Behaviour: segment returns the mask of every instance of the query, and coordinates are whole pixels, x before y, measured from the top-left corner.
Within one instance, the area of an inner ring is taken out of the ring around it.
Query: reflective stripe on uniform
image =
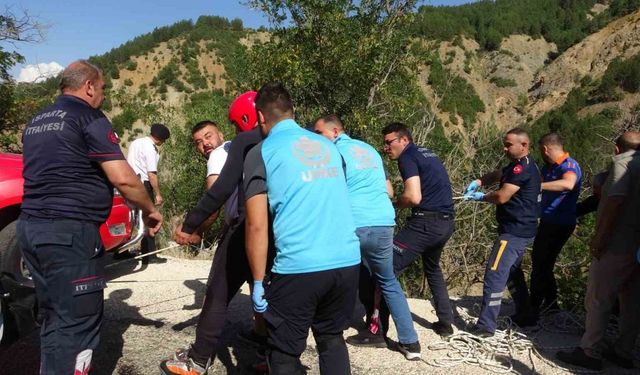
[[[497,269],[500,260],[507,245],[508,241],[506,240],[501,240],[500,243],[500,247],[497,254],[496,258],[491,268],[492,271],[498,270]]]

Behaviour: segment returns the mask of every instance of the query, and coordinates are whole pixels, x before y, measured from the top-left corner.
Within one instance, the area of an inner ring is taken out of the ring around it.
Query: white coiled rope
[[[583,374],[596,374],[602,371],[582,369],[566,369],[549,360],[542,355],[539,351],[553,351],[565,349],[573,349],[575,346],[544,346],[539,343],[537,336],[544,331],[556,334],[579,334],[584,330],[583,319],[574,313],[565,311],[543,316],[538,325],[525,333],[518,330],[516,325],[507,317],[499,317],[498,328],[493,337],[482,338],[461,330],[442,341],[428,345],[427,350],[443,354],[423,361],[431,366],[443,368],[450,368],[462,365],[473,365],[494,373],[515,373],[514,364],[514,357],[521,355],[526,355],[530,361],[532,373],[539,373],[536,369],[536,357],[548,366],[558,369]],[[462,310],[457,308],[459,315],[468,327],[473,325],[475,319]],[[475,304],[473,310],[479,310],[479,305]],[[615,328],[610,328],[611,333],[615,333]]]

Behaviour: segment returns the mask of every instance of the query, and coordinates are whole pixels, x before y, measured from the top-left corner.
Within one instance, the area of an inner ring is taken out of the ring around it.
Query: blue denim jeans
[[[384,299],[389,308],[397,329],[399,343],[408,344],[418,341],[418,337],[413,325],[411,313],[404,293],[395,275],[393,265],[393,226],[380,226],[378,227],[365,227],[357,228],[356,233],[360,241],[361,254],[363,259],[381,290]]]

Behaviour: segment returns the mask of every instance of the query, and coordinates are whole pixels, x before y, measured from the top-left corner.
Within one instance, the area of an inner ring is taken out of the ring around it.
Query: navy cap
[[[164,142],[165,141],[170,137],[170,131],[165,125],[157,123],[155,124],[151,125],[151,135],[159,140]]]

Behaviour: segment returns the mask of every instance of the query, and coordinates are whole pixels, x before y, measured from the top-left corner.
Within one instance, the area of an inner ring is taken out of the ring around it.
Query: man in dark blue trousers
[[[119,146],[119,141],[106,117],[99,109],[104,99],[104,81],[102,73],[97,67],[83,60],[71,63],[63,72],[60,83],[61,94],[52,105],[44,109],[28,123],[23,133],[24,167],[24,194],[17,234],[25,261],[33,277],[40,311],[44,317],[41,329],[41,375],[87,375],[91,369],[93,353],[98,346],[103,314],[104,264],[104,248],[98,228],[107,218],[112,206],[114,185],[127,200],[142,210],[144,220],[153,236],[160,228],[162,218],[149,197],[142,183],[127,163]]]
[[[508,131],[503,140],[505,154],[512,162],[500,170],[489,173],[471,182],[465,191],[465,199],[496,204],[496,216],[498,223],[498,238],[492,248],[485,271],[482,306],[479,319],[472,332],[481,337],[493,336],[497,327],[497,319],[505,286],[507,284],[516,306],[516,316],[525,316],[529,308],[529,296],[521,265],[526,248],[531,244],[536,234],[541,198],[541,179],[539,170],[529,154],[530,141],[527,133],[518,127]],[[481,186],[489,186],[499,181],[499,189],[488,193],[477,191]]]
[[[395,208],[411,208],[411,214],[404,228],[399,231],[394,239],[394,270],[397,276],[408,268],[418,257],[422,258],[424,273],[433,296],[433,303],[438,319],[432,326],[435,332],[442,336],[452,335],[453,312],[449,299],[447,287],[440,265],[440,258],[445,245],[454,232],[454,211],[451,186],[448,174],[441,160],[432,150],[417,146],[413,141],[410,130],[402,123],[393,123],[386,126],[382,131],[384,138],[384,152],[393,160],[397,160],[404,187],[403,191],[394,203]],[[384,304],[381,313],[381,324],[386,328],[387,312]]]

